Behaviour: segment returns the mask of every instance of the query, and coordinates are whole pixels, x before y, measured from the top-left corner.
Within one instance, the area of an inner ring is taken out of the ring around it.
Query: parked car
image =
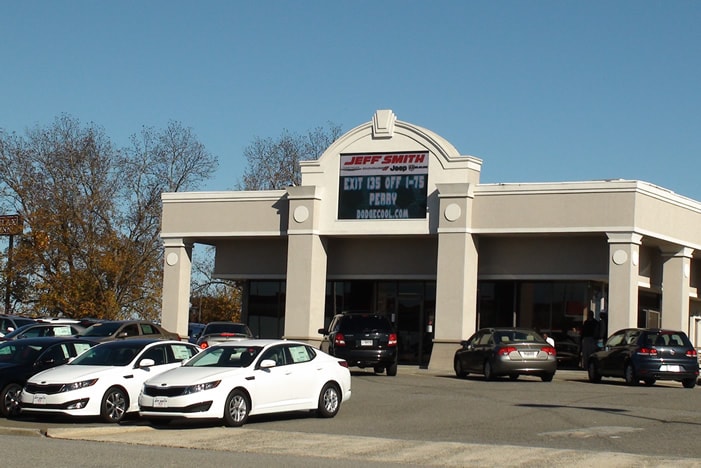
[[[13,417],[19,414],[19,400],[21,391],[28,378],[41,371],[67,363],[69,359],[75,357],[96,344],[95,342],[73,337],[42,337],[40,338],[28,338],[20,340],[12,340],[0,344],[0,414],[5,417]]]
[[[222,418],[227,426],[241,426],[247,422],[249,415],[307,410],[316,410],[320,417],[334,417],[338,412],[342,403],[351,397],[351,376],[346,362],[328,355],[305,343],[283,340],[248,340],[224,343],[208,348],[182,366],[146,380],[139,399],[140,415],[151,420],[181,418]]]
[[[188,341],[191,343],[196,344],[199,337],[202,331],[205,327],[205,324],[201,323],[194,323],[190,322],[188,325]]]
[[[67,364],[43,371],[29,378],[21,394],[21,413],[60,414],[71,416],[98,416],[106,423],[118,423],[126,414],[138,412],[138,396],[144,381],[162,372],[179,366],[198,352],[199,348],[187,342],[155,339],[129,339],[101,343],[91,348]]]
[[[124,320],[120,321],[107,321],[95,323],[86,329],[81,336],[99,341],[108,341],[120,339],[131,339],[154,338],[172,340],[180,340],[180,336],[176,333],[168,331],[162,327],[149,321],[137,320]]]
[[[24,325],[0,338],[0,341],[13,340],[49,336],[75,336],[81,334],[86,329],[76,323],[55,323],[36,322]]]
[[[35,323],[35,320],[31,318],[9,315],[4,315],[3,313],[0,317],[0,337],[1,337],[13,331],[22,326],[29,324]]]
[[[458,377],[463,378],[471,373],[483,374],[486,380],[491,380],[499,376],[508,376],[514,381],[521,375],[537,375],[545,382],[551,382],[557,369],[556,349],[548,343],[535,330],[523,328],[487,328],[479,330],[467,340],[461,343],[461,348],[456,351],[454,357],[454,371]]]
[[[216,344],[229,341],[237,341],[254,338],[253,334],[250,329],[246,324],[233,322],[221,321],[209,322],[200,333],[197,339],[197,344],[203,349]]]
[[[623,377],[628,385],[637,385],[641,380],[647,385],[652,385],[658,380],[672,380],[681,382],[685,388],[694,388],[699,377],[699,365],[697,352],[684,332],[674,330],[631,328],[617,331],[607,339],[603,349],[594,353],[589,357],[588,374],[590,382],[600,382],[602,377]]]
[[[365,313],[345,313],[334,316],[327,329],[323,328],[317,331],[324,336],[320,346],[321,350],[331,355],[344,360],[351,366],[362,368],[372,367],[377,374],[386,371],[388,376],[395,376],[397,372],[397,335],[389,319],[385,315]]]

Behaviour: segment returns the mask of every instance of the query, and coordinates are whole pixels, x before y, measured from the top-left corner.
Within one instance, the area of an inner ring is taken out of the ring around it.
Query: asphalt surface
[[[354,462],[372,465],[386,463],[401,466],[437,466],[524,467],[529,466],[570,467],[626,467],[637,466],[652,467],[673,465],[677,467],[701,467],[701,448],[698,457],[643,454],[606,450],[595,450],[518,445],[505,443],[489,444],[437,440],[429,434],[422,440],[398,437],[364,436],[354,434],[330,433],[306,429],[310,425],[319,423],[313,418],[297,420],[293,418],[287,421],[266,421],[260,424],[250,424],[242,428],[229,428],[218,425],[174,425],[154,427],[141,423],[113,426],[90,424],[29,424],[25,427],[0,426],[0,433],[5,435],[37,437],[69,441],[85,441],[142,446],[165,447],[280,457],[288,457],[292,460],[305,460],[309,467]],[[595,427],[596,437],[614,440],[627,437],[635,439],[635,432],[644,428],[619,425]],[[669,394],[683,398],[692,395],[697,402],[696,395],[701,389],[681,389],[678,383],[666,383],[657,388],[640,390]],[[593,435],[590,428],[570,430],[564,437],[584,440]],[[582,375],[558,371],[556,378],[566,381],[579,379]],[[397,386],[394,380],[380,380],[362,376],[372,385],[383,384]],[[521,382],[524,389],[543,388],[539,382]],[[629,388],[613,384],[605,391],[612,392]],[[483,388],[485,383],[477,379],[468,383]],[[348,402],[360,406],[355,392],[354,397]],[[450,380],[450,384],[464,385],[464,382]],[[496,382],[504,388],[512,382]],[[305,428],[304,430],[279,430],[285,428]],[[335,420],[340,420],[344,407]],[[696,420],[683,422],[697,424]],[[692,434],[690,440],[697,440]],[[408,372],[400,368],[400,373]]]

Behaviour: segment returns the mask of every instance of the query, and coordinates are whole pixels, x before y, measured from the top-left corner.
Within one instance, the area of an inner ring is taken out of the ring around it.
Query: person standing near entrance
[[[582,366],[584,369],[588,369],[589,357],[597,348],[597,340],[598,338],[597,333],[599,329],[598,322],[594,317],[594,313],[589,310],[587,319],[583,323],[581,331],[581,348]]]

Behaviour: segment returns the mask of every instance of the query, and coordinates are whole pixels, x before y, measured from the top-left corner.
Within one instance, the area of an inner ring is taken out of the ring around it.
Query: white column
[[[192,244],[186,243],[181,239],[167,239],[164,243],[165,247],[163,279],[161,325],[168,330],[177,333],[183,338],[188,337],[188,331],[190,300],[191,269],[192,253]]]
[[[608,329],[610,334],[620,329],[637,326],[638,312],[639,251],[642,235],[632,232],[623,233],[607,233],[609,244],[609,268],[608,313]]]
[[[689,334],[689,305],[691,289],[690,283],[691,261],[693,249],[685,247],[662,248],[663,269],[662,290],[662,310],[661,317],[662,327],[677,330],[682,330]]]

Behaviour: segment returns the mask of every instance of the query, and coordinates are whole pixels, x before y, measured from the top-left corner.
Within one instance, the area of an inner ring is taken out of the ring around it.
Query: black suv
[[[333,356],[346,360],[349,365],[362,368],[372,367],[377,374],[386,370],[387,376],[395,376],[397,372],[397,335],[387,317],[379,314],[361,313],[347,313],[335,315],[327,329],[319,329],[319,333],[324,335],[320,348],[325,352]]]

